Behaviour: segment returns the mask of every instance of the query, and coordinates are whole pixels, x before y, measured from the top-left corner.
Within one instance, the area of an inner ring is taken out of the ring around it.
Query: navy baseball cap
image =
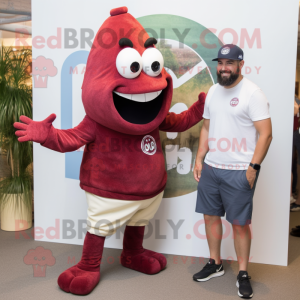
[[[218,57],[212,60],[212,61],[216,61],[219,59],[223,59],[223,58],[227,59],[238,60],[243,60],[244,57],[243,50],[237,46],[233,44],[226,44],[221,47],[218,52]]]

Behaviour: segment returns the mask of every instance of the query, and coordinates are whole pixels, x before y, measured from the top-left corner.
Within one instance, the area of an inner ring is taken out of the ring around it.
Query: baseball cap
[[[243,55],[243,50],[236,45],[232,44],[226,44],[221,47],[218,52],[218,57],[212,60],[212,61],[216,61],[223,58],[235,60],[243,60],[244,54]]]

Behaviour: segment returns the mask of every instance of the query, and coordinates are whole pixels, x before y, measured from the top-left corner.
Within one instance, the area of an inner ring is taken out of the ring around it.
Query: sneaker
[[[237,280],[236,285],[238,288],[238,293],[239,297],[248,299],[253,297],[253,292],[249,279],[251,279],[250,275],[249,277],[247,271],[240,271],[237,277]]]
[[[300,237],[300,230],[292,230],[290,233],[290,235],[297,237]]]
[[[201,282],[206,281],[214,277],[218,277],[224,275],[225,272],[222,265],[222,261],[219,265],[215,264],[215,260],[214,259],[210,259],[208,263],[205,265],[201,271],[195,274],[194,273],[193,280]]]
[[[290,204],[291,204],[297,201],[296,200],[293,196],[292,196],[290,196]]]
[[[293,212],[300,211],[300,205],[298,205],[294,203],[290,206],[290,211]]]

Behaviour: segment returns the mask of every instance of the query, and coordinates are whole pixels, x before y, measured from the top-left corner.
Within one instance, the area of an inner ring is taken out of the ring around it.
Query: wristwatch
[[[260,171],[261,166],[258,164],[252,164],[251,161],[249,165],[253,168],[253,169],[258,171],[259,169]]]

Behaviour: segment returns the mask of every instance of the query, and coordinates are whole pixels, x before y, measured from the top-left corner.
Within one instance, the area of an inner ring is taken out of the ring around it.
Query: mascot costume
[[[150,37],[138,21],[128,13],[126,6],[110,10],[110,16],[103,24],[96,35],[88,59],[82,89],[82,99],[86,116],[76,128],[65,130],[55,129],[52,124],[56,117],[53,113],[43,121],[34,121],[25,116],[20,117],[20,121],[13,124],[19,130],[15,132],[20,142],[33,141],[55,151],[66,152],[74,151],[85,145],[80,171],[80,186],[86,193],[88,208],[87,233],[84,241],[82,257],[79,263],[63,272],[58,279],[58,286],[66,292],[81,295],[85,295],[91,292],[100,281],[100,265],[106,236],[112,235],[120,227],[125,224],[121,264],[125,267],[147,274],[156,274],[166,267],[167,260],[162,254],[142,248],[145,227],[158,209],[162,199],[167,177],[164,158],[160,142],[159,130],[170,132],[182,132],[197,124],[202,118],[206,93],[200,93],[198,100],[186,111],[179,114],[169,113],[172,96],[172,78],[165,70],[162,54],[155,47],[156,39]]]

